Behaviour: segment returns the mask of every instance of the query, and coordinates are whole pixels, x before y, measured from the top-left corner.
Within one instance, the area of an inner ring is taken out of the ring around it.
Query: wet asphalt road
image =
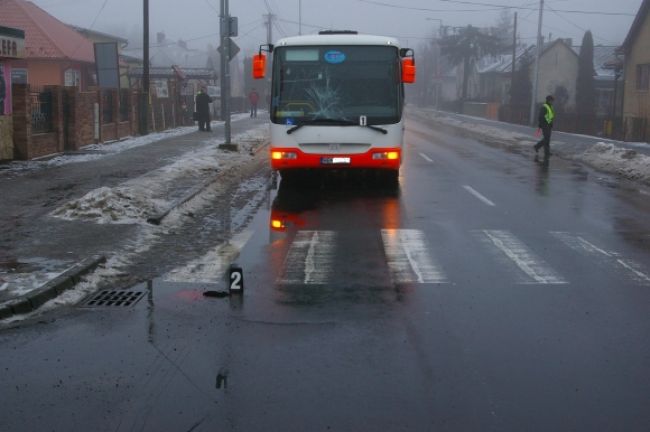
[[[399,189],[374,189],[361,181],[352,191],[342,191],[340,180],[325,179],[321,187],[280,184],[279,190],[272,190],[248,229],[250,237],[237,261],[245,270],[245,292],[242,298],[206,299],[201,294],[218,276],[165,283],[165,276],[133,288],[144,295],[132,309],[77,309],[64,311],[53,319],[0,332],[0,430],[193,431],[320,431],[445,431],[649,430],[650,426],[650,313],[650,202],[648,192],[565,161],[552,159],[549,166],[532,161],[532,154],[508,153],[410,120],[407,126],[407,150]]]

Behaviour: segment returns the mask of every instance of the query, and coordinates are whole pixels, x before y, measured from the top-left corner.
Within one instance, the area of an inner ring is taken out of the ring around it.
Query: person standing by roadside
[[[196,111],[199,131],[211,131],[210,104],[213,100],[206,92],[206,88],[201,88],[195,98]]]
[[[555,112],[553,106],[554,96],[548,95],[545,102],[540,110],[538,118],[538,126],[544,136],[540,141],[535,144],[534,149],[537,154],[541,147],[544,147],[544,159],[548,160],[551,154],[550,149],[550,143],[551,133],[555,116]]]
[[[256,89],[253,88],[249,94],[248,96],[250,105],[250,117],[253,118],[257,117],[257,108],[259,100],[259,95],[256,90]]]

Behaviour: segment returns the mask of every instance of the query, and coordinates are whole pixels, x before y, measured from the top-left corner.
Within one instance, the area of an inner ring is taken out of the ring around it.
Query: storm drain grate
[[[116,307],[120,308],[129,307],[138,302],[144,296],[144,291],[105,290],[104,290],[95,295],[84,303],[83,307],[95,308],[96,307]]]

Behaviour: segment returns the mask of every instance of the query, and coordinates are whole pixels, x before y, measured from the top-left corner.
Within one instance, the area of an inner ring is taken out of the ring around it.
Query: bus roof
[[[286,46],[324,45],[391,45],[399,48],[399,44],[397,39],[391,37],[359,34],[329,34],[325,35],[310,35],[289,37],[281,39],[276,43],[275,47]]]

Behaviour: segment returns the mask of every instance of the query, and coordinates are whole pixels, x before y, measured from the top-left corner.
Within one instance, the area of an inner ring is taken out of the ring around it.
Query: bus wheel
[[[399,182],[399,170],[388,170],[382,173],[383,180],[385,185],[390,187],[391,186],[397,186]]]
[[[290,185],[296,182],[296,180],[298,176],[296,171],[288,170],[279,170],[282,181],[285,185]]]

